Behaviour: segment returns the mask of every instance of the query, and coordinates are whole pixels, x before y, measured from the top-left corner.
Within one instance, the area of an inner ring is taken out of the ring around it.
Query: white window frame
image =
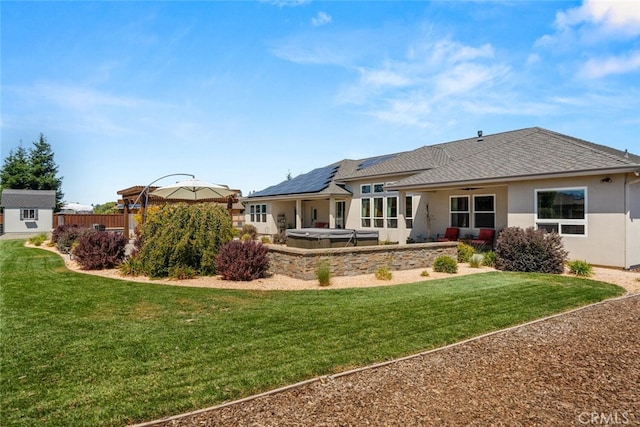
[[[36,208],[21,208],[20,211],[20,220],[23,221],[31,221],[38,220],[38,209]]]
[[[406,228],[408,229],[412,229],[413,227],[413,195],[406,195],[405,200],[405,218]]]
[[[588,213],[588,190],[586,186],[578,186],[574,187],[541,188],[534,189],[535,229],[544,228],[539,226],[550,225],[550,226],[557,225],[557,233],[562,236],[573,237],[587,237],[588,231],[587,223]],[[556,191],[583,191],[584,197],[584,219],[539,218],[538,207],[538,203],[539,193],[548,192],[553,192]],[[583,226],[584,232],[583,234],[568,233],[563,233],[563,226],[571,226],[574,225],[578,225]]]
[[[364,228],[381,228],[398,229],[397,225],[399,205],[398,191],[384,191],[385,183],[376,182],[374,183],[360,184],[361,196],[361,205],[360,209],[361,225]],[[396,210],[396,217],[390,216],[388,211],[389,205],[389,199],[395,198]],[[369,212],[368,216],[364,215],[365,204],[368,204]]]
[[[496,198],[495,194],[473,194],[472,197],[472,205],[470,205],[470,209],[472,213],[473,219],[473,224],[475,228],[490,228],[495,229],[496,219]],[[475,199],[481,197],[492,197],[493,201],[493,206],[491,211],[477,211],[475,208]],[[486,214],[493,214],[493,226],[489,227],[487,226],[481,226],[477,225],[476,216],[477,213]]]
[[[250,204],[249,207],[250,222],[253,223],[267,222],[267,204]]]
[[[372,210],[371,203],[372,203],[372,199],[367,197],[368,198],[362,198],[361,201],[360,216],[361,214],[361,226],[364,227],[369,228],[371,227],[372,213],[371,215]],[[368,204],[368,215],[365,215],[365,204]]]
[[[385,216],[385,198],[382,196],[372,197],[372,205],[373,227],[376,228],[384,228],[385,222],[384,220]]]
[[[399,200],[397,195],[387,195],[384,200],[385,206],[385,218],[386,228],[393,229],[398,228],[398,218],[399,204]],[[390,211],[391,205],[393,204],[389,203],[395,200],[395,216]]]
[[[449,198],[449,227],[467,228],[471,228],[471,199],[469,195],[451,195]],[[452,208],[452,202],[451,204],[453,198],[467,198],[467,211],[452,211],[451,206]],[[457,224],[453,224],[452,219],[452,213],[461,214],[467,214],[468,218],[466,226]]]

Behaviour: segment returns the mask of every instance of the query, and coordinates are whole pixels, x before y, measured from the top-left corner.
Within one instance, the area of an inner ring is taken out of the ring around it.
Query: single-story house
[[[431,241],[444,234],[447,228],[458,227],[460,238],[476,237],[482,229],[493,229],[496,237],[505,227],[538,228],[559,233],[571,259],[582,259],[595,265],[629,268],[640,265],[640,156],[536,127],[483,136],[480,130],[477,137],[422,147],[413,150],[357,160],[345,159],[251,194],[244,199],[246,223],[255,225],[260,234],[271,235],[290,228],[318,227],[377,230],[380,240],[399,243]]]
[[[29,233],[50,232],[53,226],[53,212],[56,205],[56,190],[35,190],[3,189],[0,203],[4,211],[3,223],[4,233]]]

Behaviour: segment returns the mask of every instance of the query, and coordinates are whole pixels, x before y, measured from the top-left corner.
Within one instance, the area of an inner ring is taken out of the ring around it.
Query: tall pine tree
[[[21,146],[10,152],[8,157],[5,158],[3,167],[0,173],[0,184],[1,188],[44,190],[56,190],[56,210],[61,209],[63,193],[60,191],[62,184],[62,177],[57,177],[58,171],[58,167],[54,160],[54,154],[50,145],[42,133],[41,133],[38,140],[28,152]]]
[[[10,151],[8,156],[4,159],[4,163],[1,171],[0,172],[0,185],[2,188],[13,189],[23,189],[30,188],[31,182],[31,175],[27,150],[21,145],[15,149]]]

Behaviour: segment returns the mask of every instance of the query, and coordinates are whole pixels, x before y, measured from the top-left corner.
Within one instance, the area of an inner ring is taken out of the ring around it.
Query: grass
[[[0,292],[1,336],[0,395],[0,425],[120,425],[158,418],[205,407],[317,376],[407,355],[622,294],[622,288],[577,277],[511,273],[487,273],[398,286],[357,289],[290,292],[241,291],[178,287],[113,280],[68,271],[59,256],[44,250],[23,247],[20,241],[0,241],[1,288]]]

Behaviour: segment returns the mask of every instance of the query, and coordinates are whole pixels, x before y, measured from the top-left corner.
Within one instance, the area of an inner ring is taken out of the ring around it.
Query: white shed
[[[29,233],[50,232],[53,226],[53,213],[56,203],[56,190],[31,190],[3,189],[0,203],[4,210],[4,233]]]

